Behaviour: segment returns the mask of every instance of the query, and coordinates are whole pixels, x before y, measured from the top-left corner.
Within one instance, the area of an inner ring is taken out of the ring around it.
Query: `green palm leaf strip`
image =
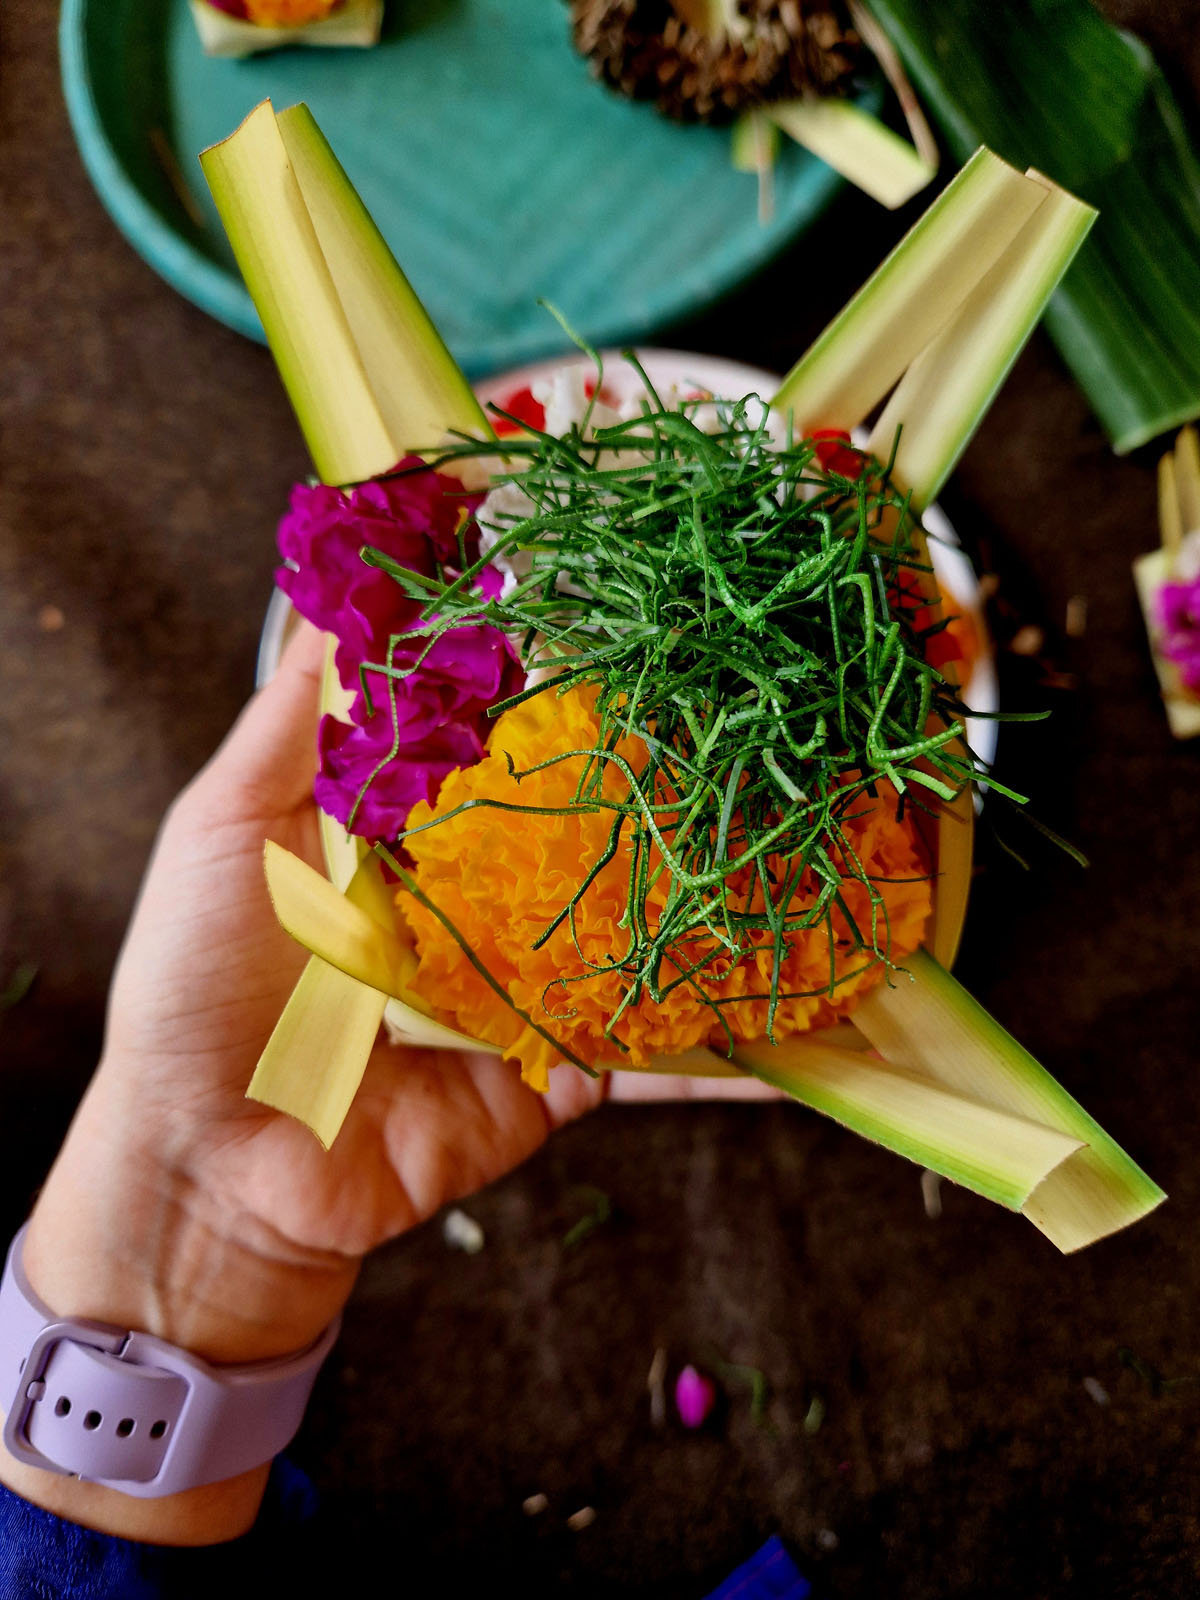
[[[892,397],[873,445],[887,458],[899,428],[903,453],[893,475],[919,508],[934,498],[967,443],[1095,219],[1095,211],[1038,175],[1018,172],[986,149],[980,149],[787,375],[772,403],[792,415],[797,434],[821,427],[856,428],[888,397]]]
[[[202,166],[319,474],[326,483],[347,483],[387,471],[405,454],[435,446],[451,429],[486,434],[489,428],[479,404],[306,107],[300,105],[277,115],[266,101],[227,139],[201,155]],[[327,1147],[332,1143],[352,1103],[384,1015],[397,1036],[415,1043],[443,1046],[464,1040],[409,1005],[314,953],[258,1064],[247,1094],[304,1121]],[[321,815],[321,835],[329,876],[353,903],[368,900],[375,918],[391,922],[390,896],[382,895],[378,864],[330,818]],[[336,713],[341,698],[330,651],[322,686],[321,710]]]
[[[734,1059],[749,1071],[849,1129],[1004,1206],[1020,1210],[1059,1167],[1078,1153],[1082,1140],[1040,1120],[1018,1116],[931,1081],[928,1075],[874,1059],[868,1054],[800,1039],[773,1046],[764,1041],[735,1048]]]
[[[277,114],[266,101],[253,110],[235,134],[200,156],[204,172],[318,471],[326,483],[355,481],[389,470],[403,454],[433,447],[451,429],[487,433],[487,424],[479,404],[305,105]]]
[[[923,1074],[950,1090],[1007,1113],[1054,1128],[1083,1146],[1055,1168],[1020,1204],[1025,1215],[1063,1251],[1072,1251],[1138,1220],[1161,1203],[1165,1195],[1050,1074],[927,953],[917,951],[891,985],[875,989],[855,1011],[856,1022],[871,1042],[892,1064]]]
[[[898,49],[922,99],[954,156],[963,160],[982,142],[1019,167],[1033,166],[1100,209],[1098,223],[1047,310],[1046,325],[1119,452],[1128,451],[1200,414],[1200,162],[1167,82],[1143,43],[1108,23],[1089,0],[896,0],[869,0],[871,9]]]

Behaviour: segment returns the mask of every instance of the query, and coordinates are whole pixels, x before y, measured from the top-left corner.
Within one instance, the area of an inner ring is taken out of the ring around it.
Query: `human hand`
[[[311,799],[322,638],[304,624],[274,679],[250,704],[217,755],[175,803],[165,821],[114,978],[103,1059],[33,1214],[25,1250],[25,1267],[38,1294],[57,1311],[144,1329],[216,1362],[244,1362],[292,1353],[311,1343],[342,1308],[365,1252],[520,1164],[558,1126],[604,1099],[694,1096],[695,1082],[618,1073],[592,1079],[566,1066],[556,1071],[545,1097],[523,1086],[515,1069],[493,1056],[377,1045],[343,1130],[328,1153],[301,1124],[244,1096],[249,1077],[307,957],[278,926],[264,885],[261,853],[266,838],[319,865],[316,810]],[[713,1080],[700,1083],[700,1093],[772,1094],[753,1080]],[[96,1518],[130,1527],[124,1508],[89,1513]],[[151,1502],[128,1503],[140,1529]]]

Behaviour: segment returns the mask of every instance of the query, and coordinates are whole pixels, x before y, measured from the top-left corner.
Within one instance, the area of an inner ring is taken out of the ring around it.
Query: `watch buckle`
[[[90,1323],[81,1319],[66,1319],[44,1326],[33,1341],[20,1372],[14,1397],[5,1417],[2,1433],[3,1441],[10,1454],[26,1464],[64,1476],[79,1476],[49,1458],[28,1439],[26,1428],[34,1406],[41,1396],[29,1392],[42,1381],[53,1350],[60,1342],[68,1341],[110,1355],[119,1356],[129,1338],[128,1333],[99,1323]]]

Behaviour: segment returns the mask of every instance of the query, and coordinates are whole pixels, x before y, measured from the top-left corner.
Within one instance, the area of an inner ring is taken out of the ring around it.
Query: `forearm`
[[[25,1243],[24,1266],[34,1291],[57,1315],[89,1318],[152,1334],[217,1365],[250,1363],[292,1354],[313,1343],[338,1313],[351,1287],[358,1267],[351,1259],[301,1250],[249,1214],[196,1185],[169,1148],[170,1135],[120,1143],[118,1133],[140,1109],[120,1104],[119,1074],[101,1069],[35,1206]],[[124,1537],[154,1543],[205,1544],[237,1537],[254,1523],[270,1464],[226,1481],[159,1498],[143,1499],[29,1466],[0,1449],[0,1480],[27,1499],[69,1520]],[[143,1130],[154,1118],[142,1108]]]

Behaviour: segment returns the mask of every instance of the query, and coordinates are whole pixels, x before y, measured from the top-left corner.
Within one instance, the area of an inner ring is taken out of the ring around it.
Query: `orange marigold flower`
[[[624,835],[616,856],[599,872],[577,908],[574,940],[566,922],[537,951],[532,948],[607,847],[612,811],[520,815],[481,805],[406,838],[417,882],[518,1006],[584,1061],[639,1067],[703,1044],[726,1049],[726,1037],[711,1002],[717,1002],[735,1039],[765,1036],[773,955],[769,937],[737,962],[725,951],[689,983],[680,983],[655,1003],[646,992],[623,1012],[608,1038],[605,1031],[627,994],[628,978],[613,966],[628,946],[620,921],[628,901],[630,846]],[[498,718],[485,759],[446,778],[433,809],[420,802],[408,817],[411,830],[474,799],[554,809],[571,805],[586,757],[572,756],[516,782],[508,763],[519,773],[556,755],[594,749],[599,729],[588,693],[537,694]],[[497,997],[438,919],[401,890],[397,901],[414,934],[420,965],[414,987],[461,1030],[502,1047],[530,1085],[543,1091],[560,1054]],[[932,902],[927,864],[913,823],[897,820],[895,791],[880,782],[877,796],[857,798],[841,826],[864,871],[876,884],[887,914],[877,938],[898,961],[918,946]],[[780,999],[774,1021],[775,1038],[835,1023],[884,972],[856,947],[846,920],[837,909],[832,914],[833,950],[825,923],[792,935],[780,971]],[[865,937],[871,937],[871,896],[866,884],[847,874],[842,898]],[[666,905],[671,879],[665,871],[647,894],[646,911],[651,927]],[[762,893],[749,870],[729,881],[729,891],[745,907]],[[698,936],[674,954],[684,968],[710,954],[714,944]],[[617,803],[626,799],[628,783],[611,762],[604,775],[604,795]],[[805,878],[788,912],[796,916],[815,899],[820,884]],[[637,771],[645,755],[640,740],[624,739],[616,749]],[[771,861],[779,880],[787,863]]]
[[[245,7],[248,20],[261,26],[297,26],[325,19],[342,0],[245,0]]]

